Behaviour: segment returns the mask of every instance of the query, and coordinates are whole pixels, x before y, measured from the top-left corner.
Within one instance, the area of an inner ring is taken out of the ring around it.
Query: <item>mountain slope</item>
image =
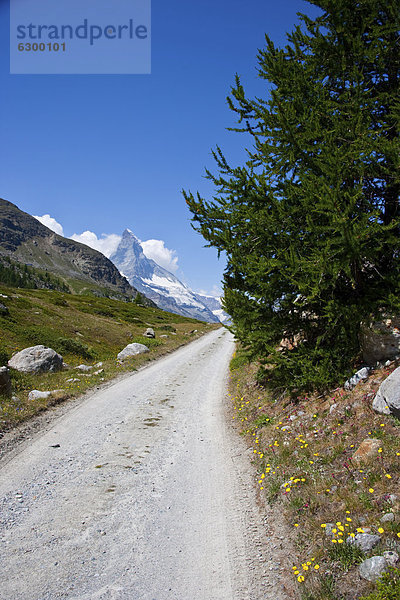
[[[134,298],[138,293],[119,272],[113,263],[99,252],[80,243],[63,237],[55,233],[43,225],[39,221],[10,202],[0,198],[0,255],[7,256],[16,261],[41,269],[46,270],[59,276],[75,291],[83,291],[92,292],[98,295],[109,295],[120,298]]]
[[[138,240],[130,230],[126,229],[123,233],[121,241],[115,253],[110,256],[111,260],[134,287],[156,303],[158,307],[171,312],[209,322],[218,322],[219,320],[196,296],[193,292],[171,273],[152,260],[146,257]]]
[[[222,323],[228,323],[230,320],[230,316],[223,310],[222,305],[221,299],[218,297],[207,295],[200,294],[196,294],[197,299],[205,305],[218,319]]]

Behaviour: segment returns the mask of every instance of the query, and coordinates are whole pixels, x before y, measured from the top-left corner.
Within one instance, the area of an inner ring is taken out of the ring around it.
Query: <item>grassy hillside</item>
[[[372,409],[372,401],[380,384],[398,364],[393,361],[389,367],[374,371],[367,381],[359,383],[351,392],[339,387],[325,396],[303,396],[291,401],[284,395],[274,398],[254,382],[258,365],[247,363],[245,356],[238,352],[232,361],[230,387],[232,406],[232,418],[252,448],[258,473],[256,484],[260,496],[277,507],[286,518],[289,536],[297,549],[297,556],[288,556],[289,567],[298,586],[299,597],[303,600],[353,600],[367,597],[371,600],[385,600],[400,598],[400,579],[398,575],[388,576],[389,583],[382,584],[382,595],[376,595],[376,585],[359,578],[357,565],[366,558],[392,549],[400,555],[400,421],[393,417],[376,414]],[[346,538],[364,532],[381,536],[380,544],[366,554],[345,542]],[[375,453],[367,460],[359,463],[354,455],[363,440],[377,440]],[[387,513],[393,514],[393,520],[381,522],[382,517]]]
[[[200,335],[219,326],[208,324],[150,307],[141,306],[135,303],[82,295],[73,295],[51,290],[32,290],[11,288],[0,284],[0,302],[8,308],[8,315],[0,310],[0,366],[6,363],[13,353],[26,347],[42,344],[52,348],[62,355],[70,368],[62,372],[35,375],[12,372],[13,392],[18,400],[0,399],[0,431],[36,413],[55,401],[72,397],[101,382],[108,380],[122,372],[134,369],[144,363],[170,351]],[[145,343],[150,349],[150,353],[129,359],[120,366],[116,360],[118,352],[131,342]],[[31,389],[46,390],[62,390],[49,400],[28,401],[28,394]],[[73,368],[80,364],[94,365],[101,361],[103,366],[93,369],[93,374],[81,373]],[[156,339],[143,338],[146,327],[152,327],[156,334]]]

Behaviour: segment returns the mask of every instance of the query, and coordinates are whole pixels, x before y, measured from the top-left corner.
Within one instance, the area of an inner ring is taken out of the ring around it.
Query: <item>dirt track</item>
[[[0,556],[0,600],[55,600],[61,598],[85,600],[279,600],[292,597],[282,590],[279,539],[277,532],[269,539],[256,503],[249,462],[252,456],[225,417],[227,367],[233,348],[232,335],[221,329],[207,335],[125,379],[92,394],[52,423],[45,433],[39,433],[0,469]],[[272,536],[275,527],[270,523],[267,527]]]

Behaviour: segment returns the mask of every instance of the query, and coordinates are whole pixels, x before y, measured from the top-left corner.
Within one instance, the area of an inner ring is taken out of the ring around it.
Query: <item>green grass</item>
[[[192,340],[194,336],[188,334],[195,328],[198,336],[219,326],[183,317],[151,307],[145,307],[134,303],[90,295],[74,295],[51,290],[37,289],[18,289],[0,285],[0,293],[8,297],[0,299],[9,311],[9,315],[0,315],[0,366],[5,365],[13,353],[27,347],[40,344],[50,347],[62,355],[70,369],[61,372],[34,375],[12,372],[13,395],[18,396],[18,401],[0,397],[0,430],[4,430],[42,410],[52,403],[75,396],[96,385],[112,378],[125,371],[131,370]],[[146,344],[151,352],[128,360],[121,365],[116,360],[117,354],[128,344],[135,342]],[[48,390],[63,390],[52,399],[32,402],[28,401],[28,394],[31,389]],[[90,365],[103,362],[102,373],[94,376],[95,368],[87,378],[78,374],[74,367],[83,362]],[[147,328],[152,326],[156,333],[155,339],[142,336]],[[177,333],[166,338],[158,337],[164,331]],[[80,379],[76,382],[68,382],[67,379]]]

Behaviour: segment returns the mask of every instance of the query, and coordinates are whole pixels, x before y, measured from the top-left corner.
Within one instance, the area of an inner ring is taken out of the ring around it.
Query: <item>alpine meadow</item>
[[[400,306],[400,242],[399,199],[400,192],[399,95],[400,65],[399,37],[400,21],[400,0],[307,0],[322,11],[315,20],[301,14],[301,25],[287,36],[287,45],[279,49],[267,35],[265,46],[258,53],[258,76],[265,81],[265,97],[248,98],[238,75],[227,102],[238,124],[230,130],[250,140],[245,165],[231,166],[219,146],[213,151],[216,167],[215,173],[207,171],[206,176],[214,184],[215,194],[211,201],[189,191],[182,192],[192,214],[192,223],[209,244],[227,255],[227,265],[224,275],[224,308],[232,317],[231,329],[250,358],[260,363],[259,381],[293,392],[327,389],[351,373],[360,359],[360,328],[371,320],[398,313]]]

